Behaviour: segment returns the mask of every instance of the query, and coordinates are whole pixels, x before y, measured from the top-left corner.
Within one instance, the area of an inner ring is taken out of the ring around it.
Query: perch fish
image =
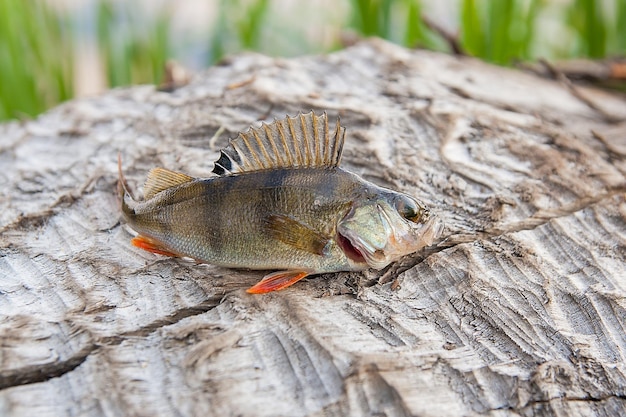
[[[192,258],[198,261],[227,267],[277,271],[269,274],[247,291],[251,293],[264,293],[285,288],[312,274],[382,268],[401,257],[431,244],[441,231],[442,223],[421,203],[411,196],[377,186],[339,167],[346,130],[337,120],[335,128],[330,130],[327,114],[319,116],[312,112],[275,121],[241,134],[222,150],[213,170],[216,175],[209,178],[197,178],[162,168],[152,168],[145,183],[143,201],[137,201],[129,190],[119,163],[119,188],[123,218],[138,235],[131,240],[133,245],[160,255]]]

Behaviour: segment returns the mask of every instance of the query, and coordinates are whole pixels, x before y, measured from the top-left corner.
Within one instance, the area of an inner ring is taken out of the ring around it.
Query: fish
[[[347,131],[337,118],[334,129],[330,127],[327,113],[319,115],[312,112],[261,124],[237,135],[220,153],[209,178],[198,178],[160,167],[154,168],[149,172],[143,188],[143,200],[136,199],[129,187],[122,171],[121,155],[118,159],[118,191],[123,219],[137,235],[131,240],[132,245],[160,255],[191,258],[199,262],[231,268],[272,271],[246,291],[257,294],[284,289],[310,275],[343,271],[360,271],[370,268],[379,270],[402,257],[432,244],[441,233],[444,224],[422,202],[407,194],[378,186],[339,167]]]

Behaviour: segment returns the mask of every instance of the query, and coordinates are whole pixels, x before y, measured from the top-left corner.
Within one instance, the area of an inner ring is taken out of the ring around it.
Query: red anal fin
[[[259,294],[280,290],[289,287],[307,276],[311,272],[296,270],[288,270],[286,271],[279,271],[267,275],[259,282],[247,290],[248,293]]]
[[[166,249],[162,246],[153,240],[140,235],[131,240],[131,244],[135,246],[150,252],[161,255],[175,257],[180,256]]]

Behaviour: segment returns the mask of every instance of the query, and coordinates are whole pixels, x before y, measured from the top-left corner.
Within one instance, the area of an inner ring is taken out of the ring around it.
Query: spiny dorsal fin
[[[194,178],[185,174],[158,167],[152,169],[149,173],[144,186],[144,197],[146,200],[151,198],[155,195],[164,190],[189,182],[194,180]]]
[[[314,167],[327,168],[339,166],[345,137],[345,128],[341,127],[338,118],[334,131],[330,133],[327,114],[324,112],[320,117],[311,112],[275,121],[270,124],[263,123],[260,128],[251,128],[247,131],[240,133],[238,137],[230,141],[229,145],[221,151],[220,157],[215,163],[213,172],[219,175],[228,175],[240,173],[281,168],[295,168]]]

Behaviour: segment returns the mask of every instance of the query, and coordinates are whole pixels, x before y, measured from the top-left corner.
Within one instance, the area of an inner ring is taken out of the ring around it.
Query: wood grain
[[[189,85],[167,94],[146,86],[111,91],[101,96],[69,102],[32,121],[0,125],[0,415],[15,416],[225,416],[342,416],[346,415],[427,416],[605,416],[626,414],[626,99],[603,91],[570,86],[466,58],[403,49],[376,39],[327,55],[280,60],[252,54],[238,56],[195,77]],[[153,255],[130,246],[130,233],[120,224],[116,194],[116,155],[121,151],[128,180],[139,190],[150,168],[160,166],[206,177],[221,146],[249,125],[314,109],[338,116],[348,129],[343,166],[373,182],[413,194],[430,205],[447,223],[442,241],[379,272],[329,274],[306,280],[287,290],[258,297],[244,293],[264,273],[231,270]]]

